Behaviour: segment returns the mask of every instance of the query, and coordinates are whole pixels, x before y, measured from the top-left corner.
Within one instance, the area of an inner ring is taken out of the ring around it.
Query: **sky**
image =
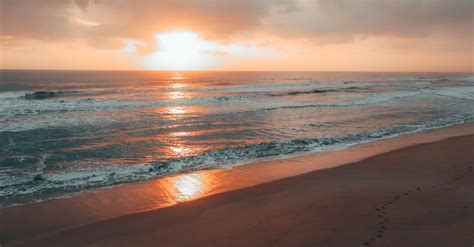
[[[279,71],[474,71],[474,0],[468,0],[159,0],[43,0],[0,0],[0,69],[54,69],[131,70],[140,69],[163,70],[248,70]]]

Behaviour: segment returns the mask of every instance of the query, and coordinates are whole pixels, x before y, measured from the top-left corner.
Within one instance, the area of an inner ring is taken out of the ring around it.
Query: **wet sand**
[[[472,246],[474,239],[472,232],[474,228],[474,138],[471,125],[464,125],[462,133],[466,135],[439,141],[440,133],[459,132],[459,127],[434,131],[436,138],[424,138],[435,142],[400,148],[401,143],[416,143],[420,135],[396,138],[326,155],[309,155],[281,161],[274,161],[232,170],[203,172],[198,174],[212,177],[211,180],[228,179],[227,183],[237,184],[233,191],[220,183],[208,183],[207,190],[171,193],[166,194],[175,201],[173,206],[163,208],[163,203],[155,209],[136,213],[136,205],[143,201],[132,201],[141,197],[126,196],[125,201],[113,197],[127,192],[150,195],[146,190],[154,186],[163,189],[170,183],[168,192],[172,190],[172,178],[158,180],[153,183],[126,186],[93,194],[2,210],[0,214],[0,243],[18,246],[132,246],[339,246]],[[255,185],[240,175],[254,173],[254,177],[279,180]],[[282,170],[267,176],[256,173]],[[337,165],[362,158],[366,159],[341,166]],[[297,176],[280,179],[283,173]],[[331,168],[299,175],[319,168]],[[323,162],[325,167],[314,165]],[[104,217],[108,211],[115,212]],[[105,207],[114,204],[118,206]]]

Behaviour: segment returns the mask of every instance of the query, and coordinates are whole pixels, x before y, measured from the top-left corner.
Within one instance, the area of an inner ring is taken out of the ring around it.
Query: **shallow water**
[[[0,207],[47,199],[84,190],[96,189],[122,183],[135,182],[178,173],[240,165],[260,160],[281,158],[311,152],[337,149],[360,143],[472,121],[474,117],[474,74],[430,73],[347,73],[325,72],[156,72],[134,71],[28,71],[2,70],[0,83]],[[55,97],[44,99],[26,99],[25,95],[37,91],[52,91],[57,93]]]

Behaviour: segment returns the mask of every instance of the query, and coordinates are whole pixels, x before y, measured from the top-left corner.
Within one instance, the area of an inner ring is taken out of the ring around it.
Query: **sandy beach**
[[[279,178],[283,173],[267,177],[276,181],[253,185],[248,181],[235,188],[212,187],[193,198],[184,198],[170,206],[160,205],[157,209],[135,212],[137,204],[144,202],[143,198],[130,196],[121,201],[117,195],[142,191],[150,197],[145,190],[151,186],[162,186],[162,190],[169,179],[160,180],[150,183],[131,185],[75,197],[5,209],[0,213],[2,245],[14,246],[129,246],[138,244],[146,246],[370,246],[471,246],[474,242],[472,231],[474,227],[474,151],[474,135],[468,134],[472,129],[472,124],[458,126],[361,145],[345,150],[322,155],[313,154],[280,161],[265,162],[259,165],[251,165],[224,171],[213,178],[223,178],[224,174],[232,173],[234,177],[243,171],[252,172],[261,172],[279,167],[296,176]],[[329,165],[334,167],[298,175],[308,171],[304,169],[291,170],[292,163],[303,158],[307,163],[333,160],[347,165]],[[346,163],[345,159],[357,160],[356,153],[363,160]],[[401,147],[422,140],[429,142]],[[105,208],[104,200],[110,201],[109,208]],[[261,183],[264,176],[255,175]],[[363,159],[362,153],[371,156]],[[112,212],[122,215],[115,218]],[[108,218],[103,213],[109,210]],[[50,217],[54,213],[59,216]]]
[[[353,1],[253,0],[100,1],[96,0],[0,0],[0,247],[67,246],[249,247],[272,246],[292,247],[411,246],[441,247],[474,246],[474,83],[473,0],[432,1],[380,0]]]

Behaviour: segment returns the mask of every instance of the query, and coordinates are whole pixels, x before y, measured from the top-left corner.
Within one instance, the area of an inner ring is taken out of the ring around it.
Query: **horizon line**
[[[468,71],[398,71],[394,70],[390,71],[362,70],[161,70],[139,69],[57,69],[35,68],[0,68],[0,71],[14,70],[21,71],[91,71],[128,72],[190,72],[320,72],[324,73],[331,72],[335,73],[339,72],[346,73],[474,73],[474,70]]]

